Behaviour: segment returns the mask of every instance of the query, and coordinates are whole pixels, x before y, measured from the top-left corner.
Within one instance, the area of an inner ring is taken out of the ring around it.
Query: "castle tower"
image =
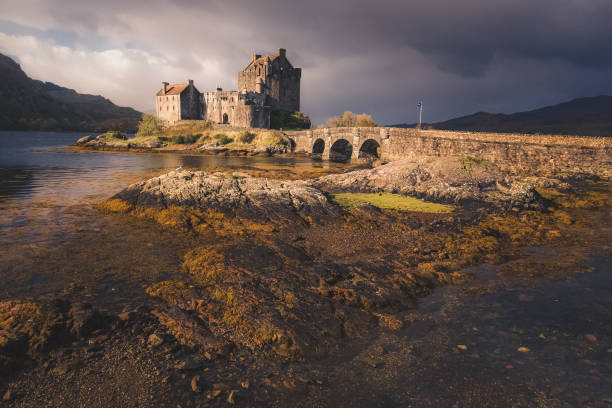
[[[299,111],[300,107],[300,92],[301,68],[294,68],[287,58],[285,49],[279,47],[277,55],[263,57],[257,54],[252,55],[251,61],[245,69],[238,74],[238,89],[249,92],[262,93],[266,96],[266,104],[274,110]]]

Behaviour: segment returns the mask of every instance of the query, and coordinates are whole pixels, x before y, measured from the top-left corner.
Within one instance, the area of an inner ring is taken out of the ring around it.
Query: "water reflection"
[[[325,162],[316,161],[306,158],[246,157],[202,156],[183,154],[153,153],[145,154],[79,152],[69,152],[64,148],[85,134],[80,133],[46,132],[0,132],[0,202],[10,199],[37,201],[50,201],[64,204],[75,203],[81,200],[97,200],[111,195],[133,182],[148,176],[181,167],[188,169],[245,169],[272,168],[276,169],[327,168],[342,165]]]

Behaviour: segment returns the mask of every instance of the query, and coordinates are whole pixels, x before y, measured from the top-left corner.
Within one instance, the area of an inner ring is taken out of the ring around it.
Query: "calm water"
[[[62,204],[96,200],[108,197],[131,183],[146,176],[174,169],[181,166],[185,168],[198,169],[220,167],[239,170],[245,168],[261,166],[285,168],[330,166],[328,163],[313,161],[307,158],[239,157],[209,156],[196,156],[160,153],[142,154],[98,153],[70,152],[65,148],[87,133],[45,132],[6,132],[0,132],[0,202],[12,199],[23,201],[49,201]]]

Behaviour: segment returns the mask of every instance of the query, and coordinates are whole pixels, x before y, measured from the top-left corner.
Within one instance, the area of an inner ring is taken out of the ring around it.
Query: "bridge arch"
[[[371,159],[375,159],[380,158],[381,154],[381,148],[380,144],[377,140],[373,139],[367,139],[362,143],[360,148],[358,152],[358,158]]]
[[[331,145],[329,155],[329,160],[339,162],[349,162],[352,155],[353,149],[352,144],[347,140],[342,138],[337,140]]]
[[[323,139],[319,138],[314,142],[312,149],[312,153],[315,154],[323,154],[325,149],[325,142]]]

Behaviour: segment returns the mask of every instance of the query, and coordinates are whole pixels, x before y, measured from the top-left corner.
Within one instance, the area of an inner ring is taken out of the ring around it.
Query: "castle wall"
[[[206,120],[219,124],[226,123],[233,125],[236,121],[235,117],[236,115],[236,106],[238,101],[239,95],[237,91],[218,91],[214,92],[206,92],[204,95],[204,102],[206,106],[205,110],[206,112]],[[224,115],[227,115],[227,121],[224,121]]]
[[[157,117],[162,121],[170,123],[174,123],[178,122],[181,118],[181,101],[179,95],[165,95],[163,96],[156,96],[157,113]]]
[[[267,80],[267,93],[271,98],[272,103],[271,105],[273,109],[277,109],[289,111],[300,111],[300,87],[301,69],[297,68],[295,69],[289,69],[272,73]]]
[[[257,92],[261,91],[267,96],[266,103],[274,110],[280,109],[290,111],[299,111],[300,107],[300,91],[301,69],[292,67],[284,54],[284,50],[279,50],[279,55],[271,61],[265,58],[261,58],[256,60],[242,71],[238,73],[238,87],[239,91]],[[263,89],[257,86],[260,81],[264,84]]]
[[[181,116],[181,120],[199,120],[203,119],[203,97],[201,93],[192,85],[191,85],[183,91],[180,98]]]
[[[270,122],[270,109],[264,105],[264,95],[253,93],[240,93],[236,91],[218,91],[205,93],[204,99],[206,107],[206,120],[220,124],[224,123],[224,115],[228,115],[226,123],[232,126],[240,127],[269,128]]]
[[[178,92],[188,84],[179,84],[180,88],[167,88],[175,90],[166,90],[168,83],[163,82],[163,88],[159,93],[164,94],[156,96],[158,118],[167,123],[174,124],[181,120],[199,120],[204,119],[214,123],[243,127],[270,128],[270,110],[277,110],[298,111],[300,107],[300,91],[301,69],[293,67],[286,58],[284,49],[280,49],[277,56],[263,58],[259,55],[254,55],[251,64],[245,69],[238,73],[238,85],[239,91],[224,91],[220,88],[213,92],[199,93],[190,79],[187,87],[178,95],[166,95],[167,92]]]

